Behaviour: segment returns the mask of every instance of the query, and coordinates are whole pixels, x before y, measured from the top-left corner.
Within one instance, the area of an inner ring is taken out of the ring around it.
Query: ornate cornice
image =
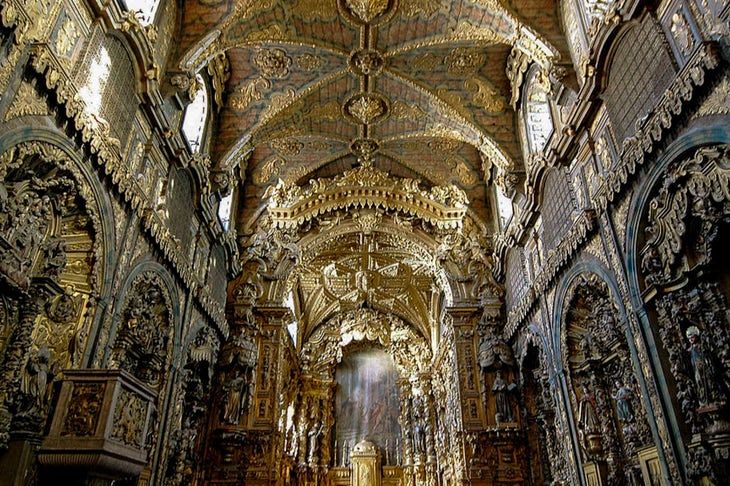
[[[281,182],[270,191],[270,204],[268,211],[276,227],[284,229],[295,228],[321,215],[341,209],[378,208],[397,211],[407,215],[413,215],[441,229],[452,229],[461,228],[467,211],[468,201],[466,194],[455,186],[437,186],[428,191],[420,189],[418,181],[411,179],[397,179],[380,170],[370,166],[361,166],[332,179],[315,179],[308,188],[304,189],[298,186]]]
[[[604,178],[593,198],[594,208],[586,211],[576,220],[568,233],[554,251],[550,253],[539,277],[531,284],[522,300],[514,305],[508,316],[508,321],[504,332],[505,338],[510,339],[545,291],[549,289],[558,274],[576,254],[597,228],[595,223],[598,216],[606,212],[611,204],[633,183],[638,168],[649,160],[657,145],[662,142],[668,130],[673,129],[673,123],[682,113],[686,104],[693,99],[698,88],[704,85],[708,74],[718,68],[722,62],[718,46],[714,43],[704,43],[694,54],[663,95],[648,117],[637,125],[636,133],[624,142],[617,164]],[[495,268],[495,278],[503,279],[507,250],[518,243],[529,226],[524,223],[535,219],[537,209],[522,214],[519,222],[510,227],[507,234],[498,238],[495,252],[500,263]]]
[[[158,214],[148,204],[147,199],[121,158],[118,141],[112,138],[108,132],[108,124],[99,118],[88,114],[85,109],[85,104],[70,78],[48,47],[44,44],[37,44],[31,47],[30,60],[30,67],[43,78],[46,87],[54,93],[66,116],[72,120],[84,144],[120,194],[122,198],[139,218],[143,228],[186,286],[193,294],[198,304],[224,335],[228,335],[228,326],[222,305],[215,303],[204,283],[198,282],[191,264],[187,262],[176,240]]]

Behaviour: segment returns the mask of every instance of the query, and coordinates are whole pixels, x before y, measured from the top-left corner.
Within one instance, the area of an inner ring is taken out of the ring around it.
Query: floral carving
[[[377,122],[384,118],[388,110],[388,103],[384,97],[380,95],[369,93],[362,93],[356,95],[348,100],[345,104],[345,112],[358,123],[365,124],[369,124]]]
[[[257,52],[253,58],[253,62],[257,67],[264,78],[271,79],[285,79],[290,73],[290,69],[293,61],[283,49],[264,49]]]

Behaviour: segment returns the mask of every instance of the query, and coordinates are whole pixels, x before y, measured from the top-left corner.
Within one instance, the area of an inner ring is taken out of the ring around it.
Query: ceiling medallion
[[[379,74],[384,65],[384,60],[382,56],[379,52],[374,50],[363,49],[352,52],[349,62],[350,69],[355,75],[362,76],[375,76]]]
[[[371,161],[373,156],[379,149],[379,145],[377,141],[370,139],[356,139],[351,143],[350,148],[354,156],[357,157],[361,164]]]
[[[347,116],[357,123],[366,125],[380,122],[385,118],[388,112],[389,103],[384,96],[376,93],[358,93],[346,101],[344,107],[344,111]]]

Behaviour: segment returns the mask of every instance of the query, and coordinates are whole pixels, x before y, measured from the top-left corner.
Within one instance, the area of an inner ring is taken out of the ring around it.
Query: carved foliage
[[[113,346],[112,357],[112,364],[126,370],[153,387],[158,387],[163,376],[167,360],[172,331],[170,299],[164,284],[156,274],[149,272],[138,277],[129,289],[125,305],[119,319],[119,331]]]
[[[694,267],[707,265],[713,259],[713,251],[722,223],[727,223],[730,213],[730,145],[704,147],[698,149],[693,156],[670,165],[658,193],[649,203],[647,233],[648,239],[641,253],[641,265],[646,284],[662,285],[681,276]]]

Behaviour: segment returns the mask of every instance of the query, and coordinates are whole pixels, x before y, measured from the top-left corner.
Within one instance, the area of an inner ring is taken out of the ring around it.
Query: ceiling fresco
[[[468,0],[452,2],[433,0],[198,0],[186,2],[179,51],[180,69],[194,72],[225,55],[226,81],[212,155],[213,163],[221,169],[245,166],[246,201],[260,199],[266,187],[281,179],[287,182],[306,181],[309,177],[332,175],[351,168],[365,157],[379,168],[404,177],[416,177],[428,185],[453,183],[465,190],[482,212],[488,211],[485,182],[489,181],[492,166],[508,172],[521,171],[523,166],[507,68],[509,58],[517,52],[531,61],[547,66],[560,58],[564,49],[557,41],[558,24],[549,12],[556,7],[533,0],[514,5],[496,0]]]

